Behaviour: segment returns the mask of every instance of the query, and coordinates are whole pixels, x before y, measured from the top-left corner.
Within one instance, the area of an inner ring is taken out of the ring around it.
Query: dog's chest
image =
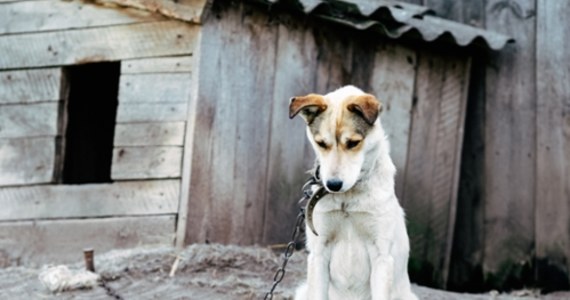
[[[330,277],[333,284],[336,288],[354,292],[367,290],[369,286],[370,271],[370,255],[369,251],[374,245],[374,224],[372,215],[367,212],[352,211],[346,204],[341,204],[338,210],[333,210],[321,215],[324,227],[323,238],[327,239],[326,243],[330,250]]]

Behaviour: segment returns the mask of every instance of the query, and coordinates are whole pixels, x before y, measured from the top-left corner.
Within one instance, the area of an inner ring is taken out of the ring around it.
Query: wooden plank
[[[208,37],[201,46],[201,65],[208,66],[200,69],[198,78],[200,86],[196,116],[191,185],[191,197],[189,207],[187,241],[191,242],[254,243],[261,240],[264,203],[270,106],[272,97],[273,79],[273,60],[275,49],[275,26],[268,23],[266,14],[254,13],[248,16],[241,8],[226,12],[221,19],[204,24],[203,35]],[[240,43],[232,43],[235,36],[239,36]],[[244,64],[236,64],[235,61],[244,61]]]
[[[148,23],[62,31],[16,35],[0,36],[0,49],[3,49],[3,54],[0,58],[0,69],[33,67],[77,64],[102,61],[107,61],[157,56],[179,55],[190,54],[194,51],[199,26],[176,21],[165,21]]]
[[[278,35],[279,39],[277,46],[278,51],[275,69],[280,71],[275,73],[274,102],[271,114],[271,142],[269,148],[267,193],[266,200],[263,244],[278,244],[289,239],[293,224],[288,220],[293,220],[298,212],[298,205],[295,200],[302,196],[300,189],[306,179],[305,171],[312,167],[313,162],[304,163],[304,158],[306,137],[305,130],[305,123],[300,118],[290,121],[288,110],[288,99],[293,96],[305,95],[314,91],[315,81],[315,71],[317,63],[317,46],[311,32],[302,28],[280,25]]]
[[[121,73],[124,74],[156,73],[189,73],[193,71],[193,56],[178,56],[172,57],[149,58],[129,60],[123,61],[121,65]]]
[[[93,219],[49,220],[39,221],[0,222],[0,248],[11,261],[16,261],[21,264],[34,265],[69,263],[77,262],[83,260],[83,248],[94,248],[97,253],[101,253],[114,249],[122,249],[145,245],[172,245],[175,219],[174,215]]]
[[[44,0],[40,1],[28,1],[0,4],[0,35],[30,32],[38,32],[71,29],[139,23],[144,22],[165,20],[163,18],[144,11],[134,9],[114,7],[106,7],[93,3],[78,1],[63,1]]]
[[[439,112],[439,97],[443,82],[444,62],[440,59],[435,59],[427,54],[419,54],[418,59],[416,86],[416,102],[413,107],[412,118],[412,129],[410,137],[410,144],[407,164],[405,173],[403,206],[407,214],[408,233],[410,238],[411,249],[409,266],[411,274],[421,274],[426,269],[430,269],[427,265],[427,246],[430,240],[429,231],[431,213],[431,199],[426,199],[431,193],[434,164],[430,163],[435,156],[437,128],[430,124],[437,124]],[[425,278],[423,284],[432,283],[433,278]]]
[[[570,27],[567,21],[567,13],[570,9],[570,3],[566,1],[549,1],[539,0],[537,6],[537,62],[536,66],[537,104],[536,126],[537,130],[536,185],[536,193],[535,197],[537,278],[538,284],[548,290],[569,289],[570,261],[570,96],[570,87],[568,83],[570,71],[565,65],[570,59],[568,51],[570,44]]]
[[[137,179],[160,178],[179,178],[181,173],[182,148],[173,146],[149,146],[145,147],[116,147],[113,151],[113,158],[111,174],[111,178],[115,180],[122,179]]]
[[[187,243],[202,243],[211,241],[220,242],[229,240],[229,230],[225,230],[231,227],[231,216],[232,204],[226,200],[232,196],[234,172],[233,164],[236,159],[234,150],[236,117],[234,112],[237,101],[228,101],[229,93],[220,95],[219,92],[228,91],[228,85],[236,79],[230,76],[225,77],[217,71],[231,62],[226,61],[224,54],[232,52],[224,52],[223,40],[225,31],[235,26],[225,14],[224,18],[205,23],[202,28],[202,35],[208,38],[202,38],[200,49],[200,65],[205,67],[199,69],[196,78],[199,88],[195,116],[194,142],[192,153],[192,168],[190,184],[190,196],[188,208],[188,221],[186,237]],[[213,166],[214,159],[223,170],[216,170]],[[213,177],[216,182],[216,189],[212,185]],[[224,208],[220,203],[227,203]],[[217,78],[217,80],[211,80],[207,78]],[[215,135],[219,133],[225,133],[219,136]]]
[[[60,100],[62,73],[60,68],[49,68],[47,69],[25,70],[6,71],[0,72],[0,104],[27,103],[50,101],[56,101]]]
[[[158,0],[98,0],[102,3],[110,5],[116,5],[130,7],[161,14],[167,17],[189,22],[197,23],[201,23],[202,14],[207,2],[206,0],[190,0],[180,1]]]
[[[236,123],[232,125],[236,127],[235,155],[236,159],[233,164],[235,171],[233,195],[226,195],[226,201],[233,204],[234,209],[231,215],[233,222],[230,232],[231,236],[228,242],[248,245],[257,244],[262,241],[264,220],[260,217],[264,214],[266,203],[266,186],[267,178],[268,150],[270,142],[271,114],[273,103],[280,99],[285,105],[291,96],[285,95],[276,98],[274,92],[278,30],[277,24],[272,24],[268,15],[260,10],[243,20],[250,8],[244,7],[240,15],[233,19],[235,26],[241,26],[242,36],[239,43],[231,43],[235,46],[235,51],[230,51],[221,73],[227,72],[227,79],[233,82],[230,90],[222,92],[226,95],[225,103],[232,101],[236,102]],[[221,170],[224,166],[214,161],[214,168]],[[238,68],[234,65],[237,60],[244,63]]]
[[[396,194],[401,201],[403,201],[403,193],[405,173],[405,168],[408,152],[409,138],[411,123],[411,116],[414,88],[416,53],[410,49],[392,44],[387,44],[376,51],[374,62],[375,67],[372,71],[370,82],[370,92],[378,97],[383,105],[383,111],[381,115],[381,122],[390,142],[390,155],[397,169],[396,176]]]
[[[416,84],[417,102],[413,112],[413,121],[405,180],[404,205],[408,215],[408,228],[412,246],[410,265],[412,273],[430,272],[430,278],[424,278],[425,282],[441,286],[445,285],[449,263],[455,216],[457,183],[459,179],[459,168],[467,86],[466,77],[467,66],[465,57],[442,56],[428,53],[420,54]]]
[[[117,123],[144,122],[172,122],[185,121],[187,114],[187,103],[183,102],[173,103],[139,103],[134,102],[130,103],[119,103],[117,111]]]
[[[189,230],[189,211],[191,180],[194,168],[193,159],[193,153],[196,123],[198,116],[197,114],[199,82],[198,80],[191,80],[191,94],[188,106],[188,110],[184,141],[181,181],[181,188],[179,206],[176,223],[177,225],[175,243],[177,249],[181,249],[187,244],[187,234]],[[193,59],[197,62],[200,62],[201,52],[201,46],[197,46]],[[193,72],[199,75],[199,64],[196,63]],[[201,45],[201,32],[198,36],[198,45]]]
[[[470,58],[465,56],[447,57],[444,83],[441,91],[440,113],[437,127],[438,141],[435,161],[436,169],[433,180],[433,192],[432,217],[430,226],[436,238],[428,251],[428,260],[431,255],[431,261],[437,262],[441,269],[438,275],[439,286],[446,288],[448,279],[456,218],[457,202],[462,150],[467,99],[469,83],[470,63]],[[435,242],[443,246],[434,246]]]
[[[107,184],[57,185],[46,185],[0,188],[0,204],[3,208],[0,212],[0,220],[4,221],[13,220],[98,217],[162,214],[173,214],[177,213],[180,185],[179,180],[155,180],[151,181],[118,182]]]
[[[134,123],[116,124],[115,128],[114,141],[115,147],[120,146],[183,146],[184,137],[185,123],[183,122],[165,122],[163,123]]]
[[[534,230],[536,168],[534,159],[536,155],[536,124],[535,37],[536,17],[526,17],[526,13],[535,10],[535,0],[523,0],[515,2],[507,2],[494,0],[487,3],[486,24],[488,29],[512,36],[518,42],[492,55],[487,66],[486,89],[485,174],[484,192],[485,210],[485,245],[483,251],[483,274],[489,274],[486,278],[490,286],[502,287],[507,281],[511,284],[527,285],[532,281],[533,275],[531,269],[535,238]]]
[[[28,137],[49,136],[55,136],[59,134],[58,129],[58,124],[59,102],[52,102],[48,103],[27,104],[19,105],[0,105],[0,138]]]
[[[36,183],[47,183],[53,181],[54,166],[56,143],[56,137],[40,137],[36,138],[14,139],[0,139],[0,186],[11,185],[18,185]]]
[[[121,75],[119,91],[119,101],[121,104],[126,103],[148,103],[189,102],[191,77],[190,73],[168,74],[161,74],[127,74]]]

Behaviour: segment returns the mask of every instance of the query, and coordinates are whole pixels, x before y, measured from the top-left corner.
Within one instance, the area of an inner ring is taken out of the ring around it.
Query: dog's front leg
[[[393,257],[384,251],[380,251],[375,247],[370,247],[369,249],[371,268],[371,273],[370,280],[372,300],[387,300],[391,299],[391,295],[394,277],[394,261]]]
[[[330,255],[326,252],[328,248],[323,245],[318,244],[316,249],[312,249],[308,257],[308,272],[307,276],[308,288],[307,292],[308,298],[306,299],[317,300],[327,300],[328,298],[329,282],[330,278],[329,265]]]

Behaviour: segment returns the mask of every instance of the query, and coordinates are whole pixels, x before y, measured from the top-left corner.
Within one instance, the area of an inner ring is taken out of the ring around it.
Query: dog
[[[307,136],[315,152],[321,182],[329,193],[314,207],[313,218],[317,234],[306,228],[306,246],[309,251],[307,281],[297,288],[295,300],[418,300],[417,296],[412,292],[407,269],[409,250],[409,240],[406,229],[404,213],[395,195],[394,180],[396,169],[389,155],[389,143],[380,122],[379,116],[382,110],[382,103],[374,97],[353,86],[346,86],[325,95],[313,94],[290,98],[289,117],[301,116],[307,123]]]

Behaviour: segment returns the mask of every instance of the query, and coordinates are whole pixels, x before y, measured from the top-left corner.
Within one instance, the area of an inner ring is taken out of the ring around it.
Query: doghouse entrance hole
[[[120,62],[106,62],[104,63],[96,63],[67,67],[65,72],[69,90],[66,112],[66,131],[63,145],[64,153],[61,183],[98,183],[111,182],[111,171],[114,131],[118,99],[120,68]]]

